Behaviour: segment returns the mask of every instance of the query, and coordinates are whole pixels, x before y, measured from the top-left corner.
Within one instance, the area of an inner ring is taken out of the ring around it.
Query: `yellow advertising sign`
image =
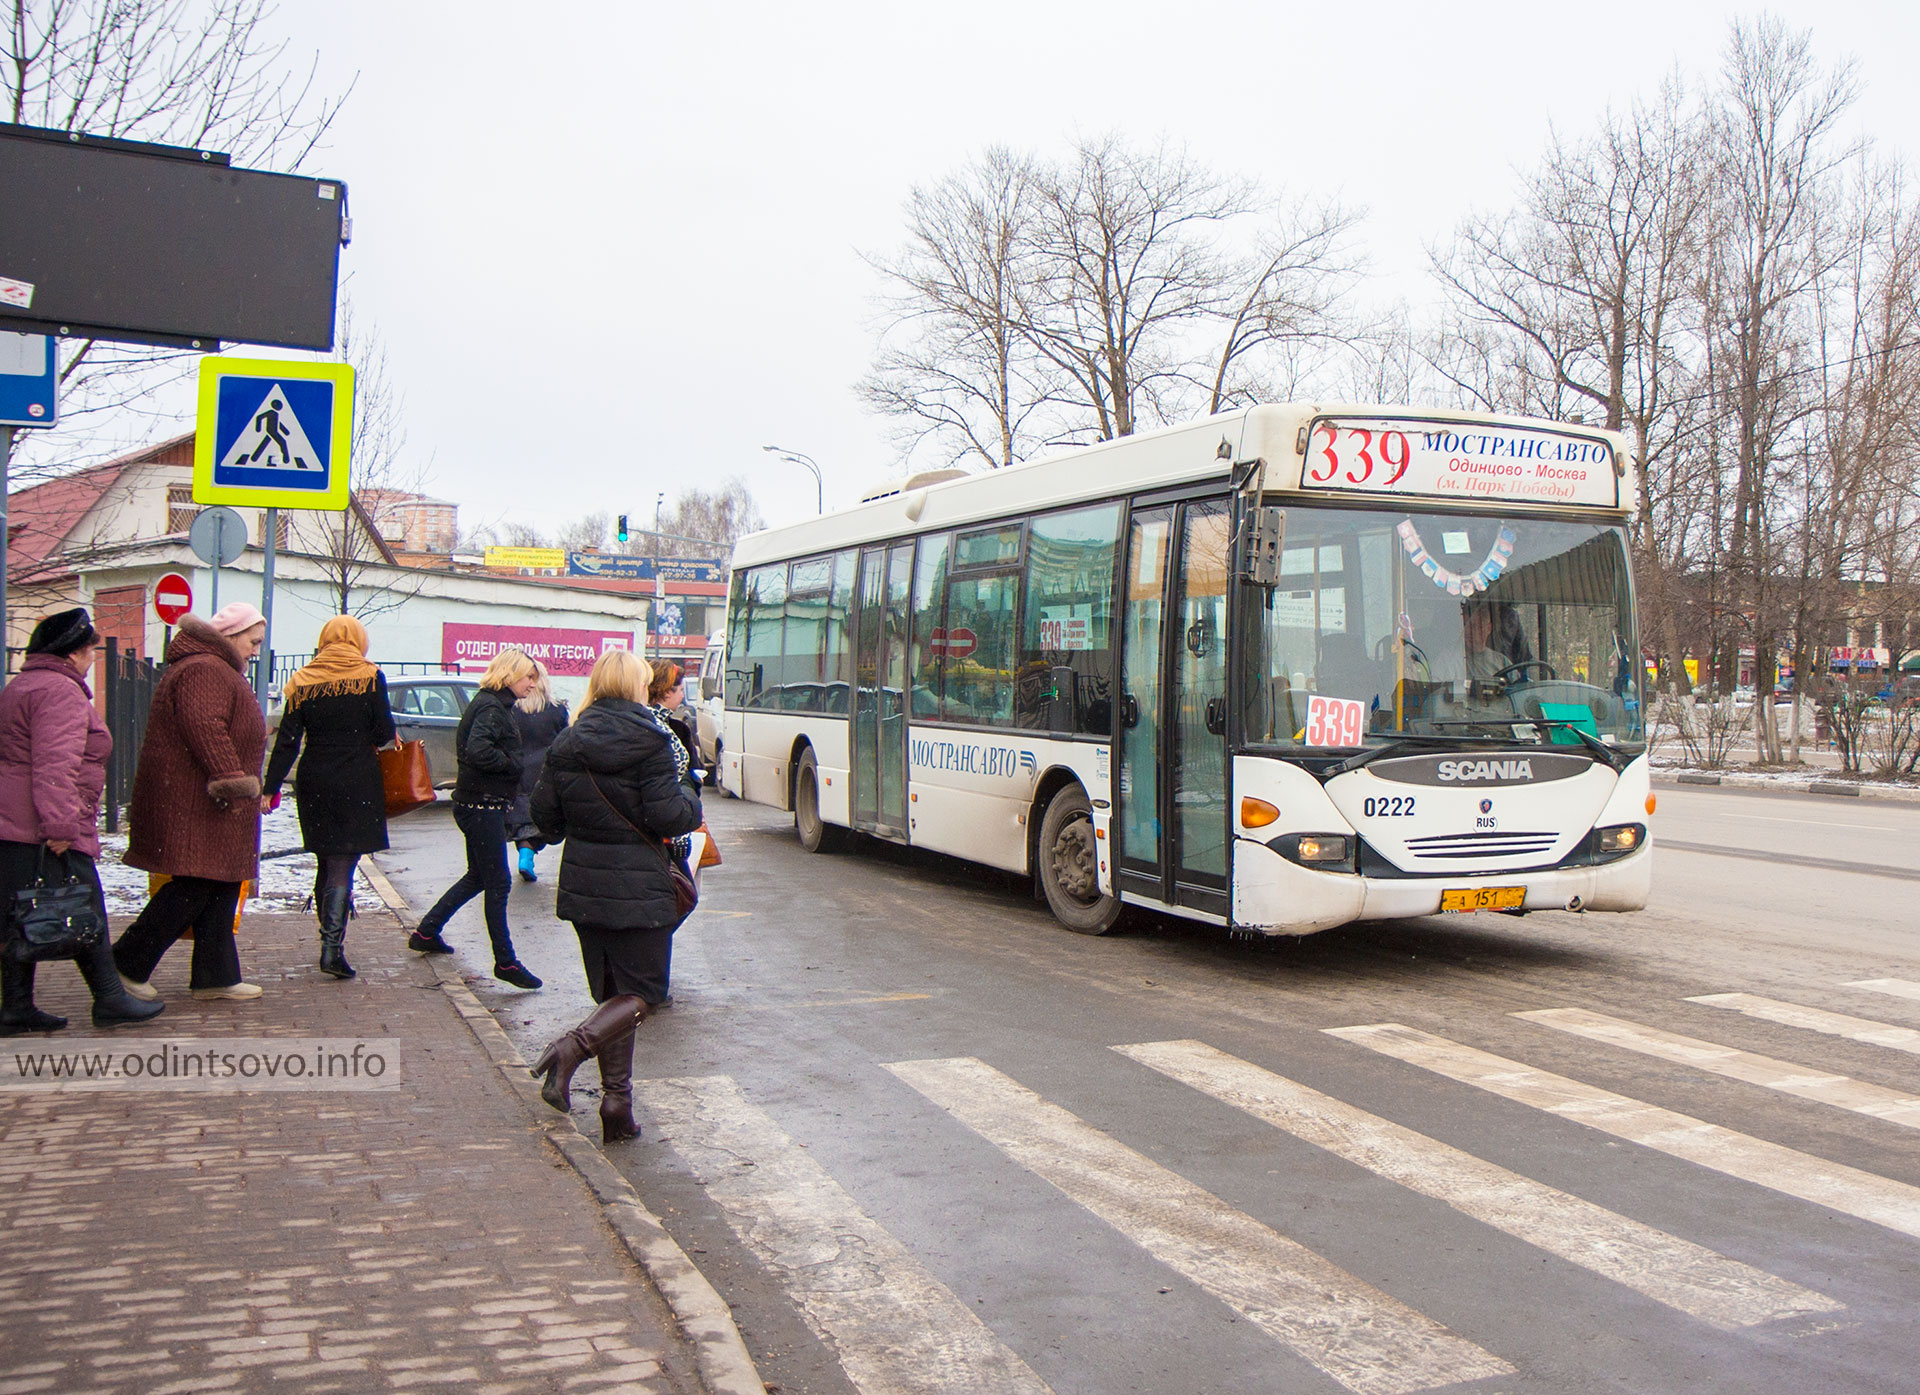
[[[484,551],[484,564],[490,568],[521,570],[563,570],[567,564],[566,550],[555,548],[503,547],[489,546]]]

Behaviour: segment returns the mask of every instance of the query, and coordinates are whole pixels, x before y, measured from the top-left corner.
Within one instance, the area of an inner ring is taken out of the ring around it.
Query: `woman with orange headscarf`
[[[356,975],[344,955],[344,939],[351,907],[354,870],[360,856],[388,848],[383,785],[376,750],[392,741],[396,733],[383,674],[366,656],[370,638],[359,620],[343,614],[327,621],[320,631],[314,660],[294,673],[283,689],[283,710],[263,789],[267,798],[276,795],[296,759],[295,786],[304,845],[319,861],[316,883],[322,971],[342,980]]]

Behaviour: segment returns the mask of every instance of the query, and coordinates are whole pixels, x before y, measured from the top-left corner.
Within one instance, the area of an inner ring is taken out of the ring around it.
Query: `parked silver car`
[[[424,741],[435,788],[452,787],[457,777],[456,733],[461,717],[480,687],[476,681],[452,676],[391,680],[387,690],[399,738]]]

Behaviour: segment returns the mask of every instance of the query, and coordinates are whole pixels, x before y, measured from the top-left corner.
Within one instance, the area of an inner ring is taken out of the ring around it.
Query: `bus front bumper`
[[[1522,910],[1629,911],[1645,907],[1651,888],[1652,842],[1621,859],[1599,865],[1467,877],[1369,878],[1350,873],[1319,871],[1299,866],[1252,839],[1241,838],[1235,848],[1233,921],[1235,929],[1273,935],[1303,935],[1358,921],[1413,918],[1440,914],[1443,891],[1516,886],[1525,888]]]

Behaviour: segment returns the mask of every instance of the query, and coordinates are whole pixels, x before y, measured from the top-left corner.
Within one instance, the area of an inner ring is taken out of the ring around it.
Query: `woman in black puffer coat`
[[[571,726],[552,742],[529,812],[548,841],[564,841],[555,913],[575,926],[590,990],[599,1007],[584,1022],[550,1043],[531,1071],[543,1080],[541,1095],[554,1108],[569,1112],[571,1076],[589,1056],[597,1056],[604,1090],[600,1107],[604,1142],[638,1137],[631,1110],[631,1082],[635,1029],[664,999],[672,933],[681,921],[670,866],[686,856],[687,837],[699,827],[703,815],[685,750],[657,712],[644,703],[652,676],[647,662],[628,651],[608,651],[594,664],[585,701]]]

